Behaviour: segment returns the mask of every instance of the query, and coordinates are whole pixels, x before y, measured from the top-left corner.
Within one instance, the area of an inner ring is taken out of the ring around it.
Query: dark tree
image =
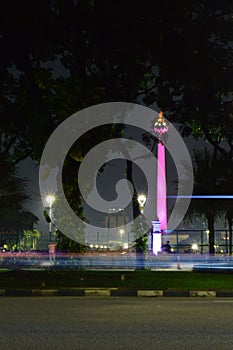
[[[43,146],[53,129],[63,120],[76,111],[94,104],[110,101],[137,101],[137,97],[144,94],[144,102],[149,105],[156,103],[172,120],[181,122],[184,135],[192,133],[197,137],[204,135],[220,152],[227,152],[221,146],[220,142],[223,136],[228,143],[228,151],[232,153],[232,50],[232,0],[215,1],[211,0],[204,1],[198,0],[190,2],[182,0],[172,2],[167,0],[147,1],[114,1],[110,0],[80,1],[29,1],[25,0],[20,2],[13,1],[1,4],[0,19],[0,77],[2,82],[0,115],[2,120],[1,129],[5,136],[5,151],[12,147],[15,151],[15,161],[27,156],[39,159]]]
[[[31,197],[28,194],[27,181],[18,176],[15,167],[11,162],[6,160],[2,158],[2,155],[0,155],[0,219],[0,228],[5,231],[6,230],[12,230],[19,231],[25,229],[33,229],[33,225],[38,221],[37,217],[27,209],[27,205]]]
[[[0,6],[0,71],[1,89],[0,96],[1,140],[1,152],[4,157],[12,156],[15,163],[29,156],[34,159],[39,160],[46,141],[58,124],[74,112],[95,104],[114,101],[136,102],[164,110],[166,116],[173,122],[179,122],[184,136],[192,134],[196,138],[204,136],[220,153],[227,153],[232,162],[233,148],[232,87],[233,65],[232,55],[233,5],[232,0],[198,0],[192,1],[178,0],[174,2],[166,0],[146,1],[82,0],[78,1],[66,0],[47,0],[35,1],[23,0],[2,2]],[[87,140],[69,156],[81,162],[91,135],[87,135]],[[94,141],[97,143],[103,139],[103,134],[95,134]],[[119,130],[112,129],[109,136],[119,135]],[[128,166],[127,173],[128,178],[132,178],[132,172]]]

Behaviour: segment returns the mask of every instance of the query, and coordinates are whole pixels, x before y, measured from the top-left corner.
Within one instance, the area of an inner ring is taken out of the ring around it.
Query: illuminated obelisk
[[[157,157],[158,161],[157,172],[157,217],[161,225],[161,231],[167,230],[167,216],[166,185],[166,163],[165,159],[166,159],[164,142],[165,138],[165,134],[168,132],[168,127],[166,122],[163,116],[163,112],[160,111],[158,118],[154,126],[154,130],[158,137],[159,142],[158,143],[158,152]]]

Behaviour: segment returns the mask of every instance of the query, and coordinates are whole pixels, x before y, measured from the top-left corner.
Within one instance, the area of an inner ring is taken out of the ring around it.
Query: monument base
[[[156,220],[154,221],[152,221],[151,239],[151,252],[152,250],[153,254],[158,255],[159,251],[160,253],[162,248],[161,230],[161,225],[160,221]]]

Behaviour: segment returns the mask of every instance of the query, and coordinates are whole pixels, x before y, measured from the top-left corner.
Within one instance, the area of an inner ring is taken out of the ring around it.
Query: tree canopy
[[[120,1],[108,0],[21,0],[0,3],[0,78],[1,82],[0,101],[0,144],[3,157],[10,158],[15,164],[28,156],[39,161],[45,144],[52,132],[59,124],[73,113],[95,104],[114,101],[131,102],[147,105],[155,109],[162,109],[169,121],[180,123],[183,136],[192,135],[196,138],[205,137],[219,153],[227,154],[228,160],[232,162],[233,150],[233,89],[232,85],[233,67],[233,0],[196,0],[190,1],[148,0]],[[122,130],[112,128],[110,135],[109,131],[89,134],[79,147],[73,148],[70,156],[77,161],[81,161],[91,141],[99,143],[107,133],[109,137],[119,135]],[[73,170],[67,171],[68,182]]]
[[[94,104],[110,101],[142,102],[152,106],[156,103],[172,121],[178,121],[183,125],[182,130],[185,135],[192,133],[196,138],[203,135],[222,152],[232,152],[233,147],[232,142],[232,90],[233,63],[232,56],[233,2],[229,0],[186,1],[180,0],[173,2],[167,0],[147,1],[80,0],[52,0],[32,1],[24,0],[1,3],[0,20],[0,77],[2,82],[0,116],[1,114],[1,131],[6,136],[2,141],[5,151],[14,149],[15,162],[27,156],[38,159],[49,135],[60,122],[76,111]],[[224,135],[228,148],[223,148],[221,142]]]
[[[38,218],[31,212],[27,209],[27,205],[29,201],[30,197],[28,194],[27,181],[23,179],[18,176],[14,165],[11,164],[11,162],[4,159],[0,153],[0,170],[1,168],[0,177],[0,230],[14,230],[18,231],[24,229],[32,229],[34,224],[38,221]]]

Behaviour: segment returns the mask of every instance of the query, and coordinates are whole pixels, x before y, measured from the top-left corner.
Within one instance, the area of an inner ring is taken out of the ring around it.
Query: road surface
[[[0,322],[0,350],[7,350],[61,350],[146,350],[169,349],[174,350],[178,349],[187,350],[203,349],[214,350],[233,350],[233,299],[206,298],[167,298],[111,297],[107,298],[83,297],[0,297],[0,304],[1,315]]]

